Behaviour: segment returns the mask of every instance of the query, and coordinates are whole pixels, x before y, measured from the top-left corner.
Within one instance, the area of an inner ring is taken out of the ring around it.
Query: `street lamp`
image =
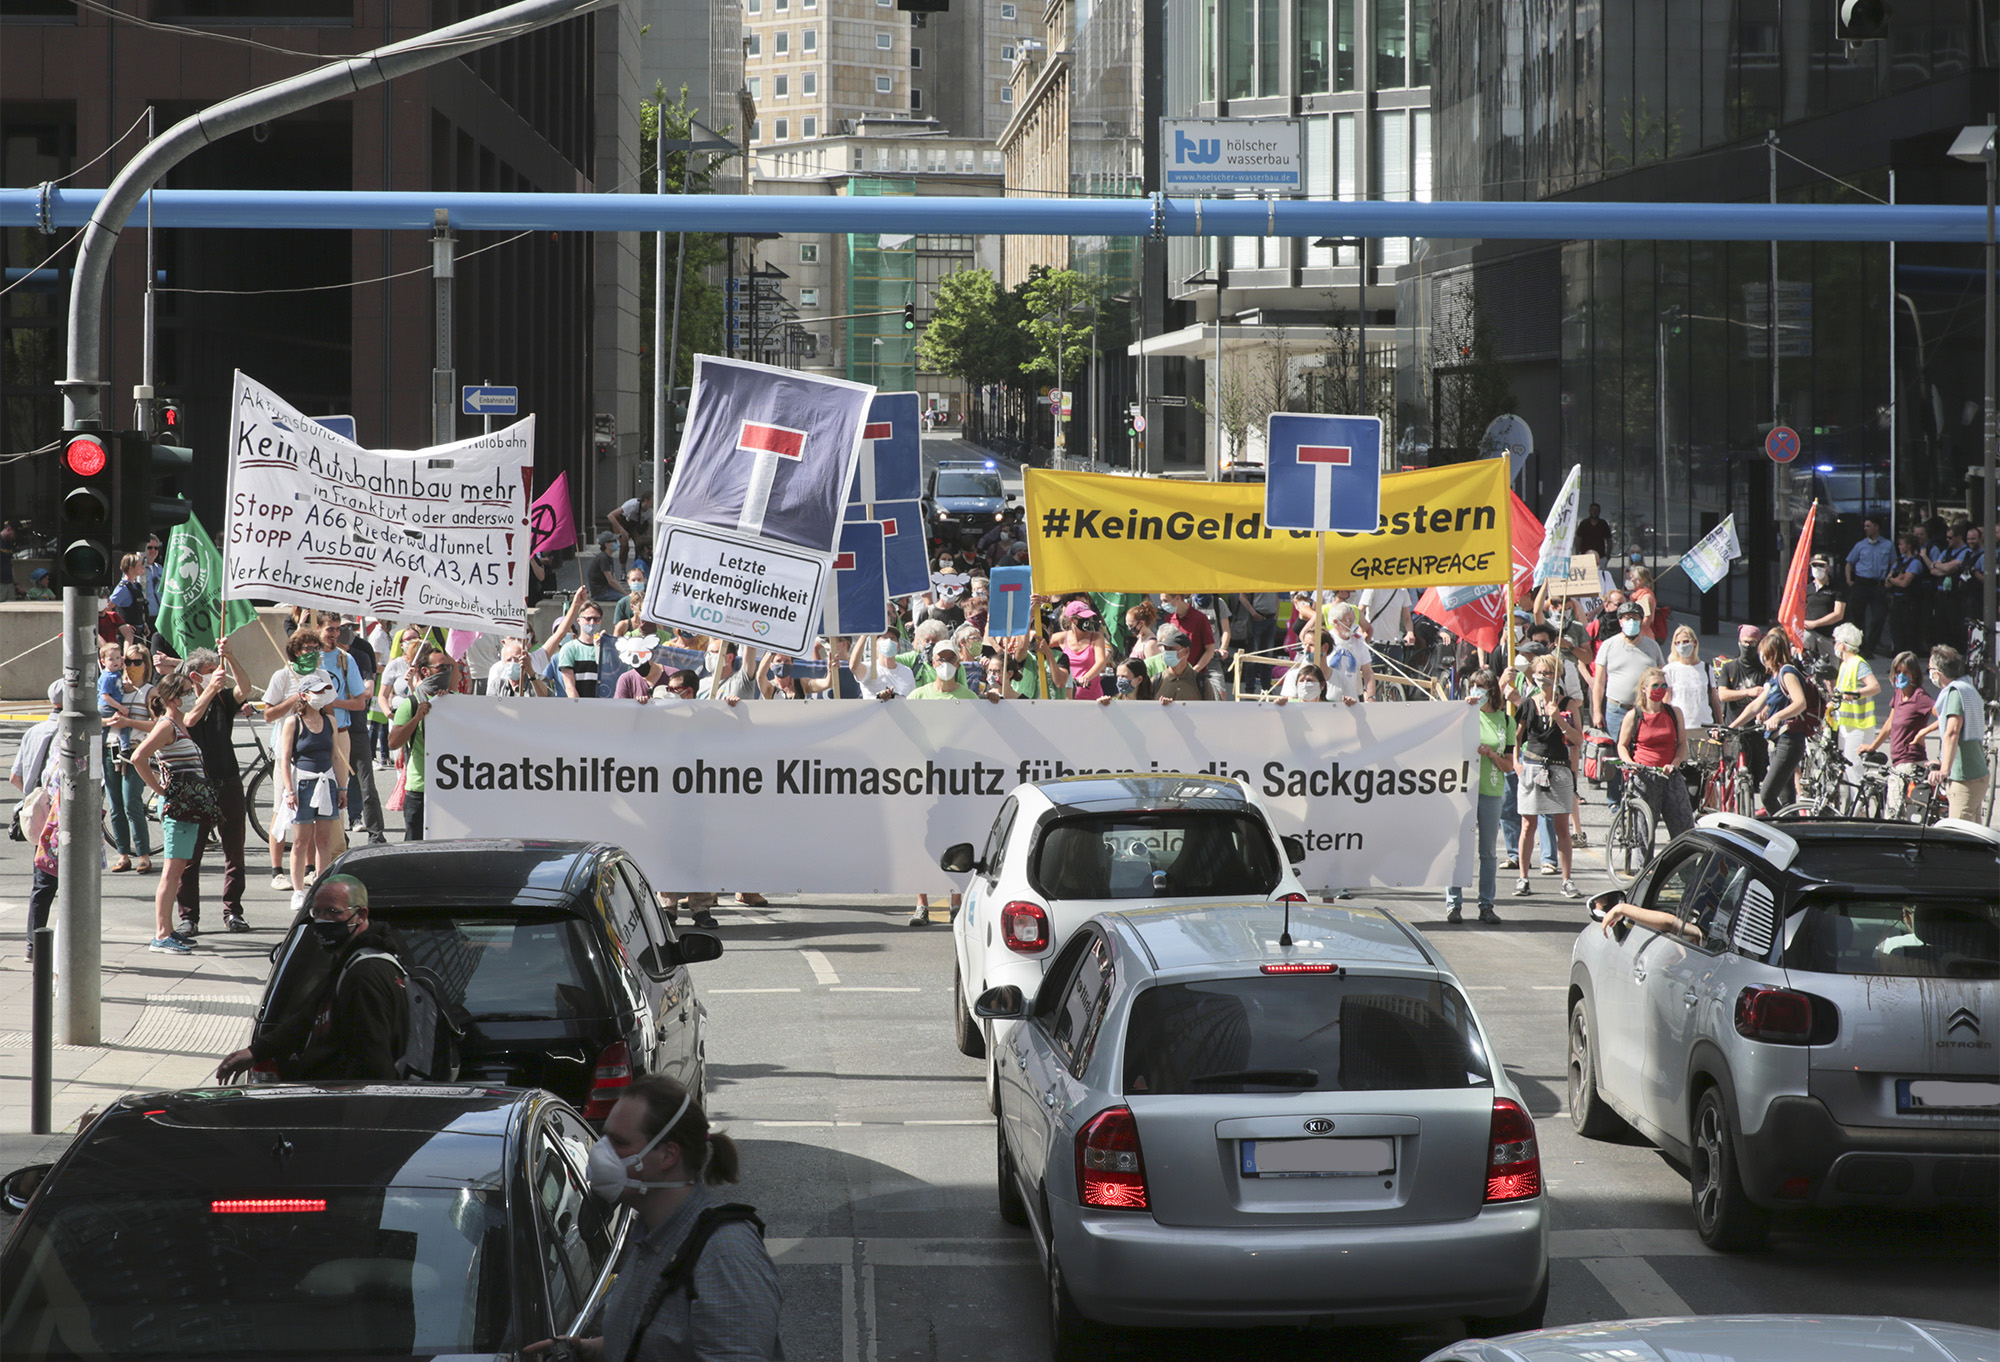
[[[1214,453],[1208,464],[1209,481],[1218,480],[1224,438],[1222,415],[1222,339],[1221,330],[1223,275],[1219,268],[1212,273],[1205,269],[1180,281],[1183,288],[1211,285],[1215,288],[1215,400],[1213,408],[1214,423]]]
[[[653,451],[651,477],[653,506],[660,505],[660,481],[666,455],[668,393],[676,372],[685,266],[685,231],[679,233],[674,285],[671,340],[666,339],[665,294],[666,233],[656,232],[655,324],[653,341],[655,358]],[[684,151],[681,195],[689,193],[694,152],[737,153],[740,148],[690,119],[690,138],[658,140],[656,151],[656,193],[666,193],[666,151]],[[656,105],[656,137],[664,132],[666,105],[663,100]]]
[[[758,326],[759,315],[762,310],[762,297],[765,291],[758,281],[769,281],[771,291],[776,292],[776,281],[790,278],[789,274],[773,264],[766,262],[749,271],[751,316],[750,321],[751,359],[761,363],[768,337],[760,337]]]
[[[1353,246],[1359,250],[1359,267],[1357,271],[1357,350],[1358,358],[1357,381],[1362,410],[1358,415],[1372,415],[1373,404],[1369,396],[1368,382],[1367,329],[1367,299],[1369,239],[1365,237],[1323,237],[1314,241],[1314,247],[1329,248]]]
[[[1996,126],[1992,124],[1965,127],[1953,143],[1948,154],[1963,161],[1984,163],[1986,183],[1984,374],[1984,474],[1982,544],[1985,565],[1983,599],[1983,653],[1990,671],[1995,662],[1996,628],[1995,538],[1996,498],[1996,445],[2000,443],[2000,414],[1996,414],[1995,287]]]

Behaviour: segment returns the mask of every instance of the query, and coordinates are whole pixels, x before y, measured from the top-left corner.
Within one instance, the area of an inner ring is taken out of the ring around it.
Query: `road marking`
[[[1687,1229],[1588,1229],[1550,1232],[1550,1256],[1556,1258],[1609,1258],[1651,1256],[1707,1256],[1711,1253],[1701,1242],[1697,1233]]]
[[[827,957],[820,951],[804,947],[799,952],[813,971],[817,983],[824,985],[837,985],[840,979]]]
[[[900,1123],[904,1125],[939,1126],[985,1126],[994,1124],[993,1118],[979,1118],[975,1119],[913,1119]]]
[[[771,988],[710,988],[704,991],[710,995],[727,994],[793,994],[803,992],[800,987],[775,987]]]
[[[844,1305],[852,1311],[859,1350],[860,1320],[874,1321],[872,1270],[877,1267],[990,1267],[1034,1264],[1037,1260],[1033,1242],[1027,1239],[983,1239],[873,1238],[827,1237],[789,1238],[771,1237],[765,1241],[773,1262],[780,1266],[843,1266]],[[857,1249],[861,1257],[860,1282],[849,1282]],[[865,1289],[853,1291],[855,1284]]]
[[[828,991],[841,992],[900,993],[915,993],[923,991],[917,987],[882,987],[860,986],[835,986]]]
[[[989,1126],[994,1124],[993,1117],[958,1119],[924,1119],[873,1121],[845,1120],[788,1120],[784,1119],[754,1120],[748,1122],[755,1126],[789,1128],[842,1128],[928,1126]],[[716,1122],[738,1119],[726,1113],[710,1113],[710,1120]]]
[[[1509,986],[1503,985],[1464,985],[1466,991],[1506,991]]]
[[[1565,991],[1569,985],[1535,985],[1530,987],[1534,991]]]
[[[842,1291],[842,1362],[859,1362],[859,1309],[856,1286],[856,1274],[851,1262],[851,1251],[841,1267]],[[772,1254],[774,1261],[780,1260],[773,1241]]]
[[[1638,1318],[1690,1315],[1694,1313],[1689,1306],[1665,1281],[1649,1262],[1639,1257],[1583,1258],[1582,1263],[1608,1292],[1626,1316]]]

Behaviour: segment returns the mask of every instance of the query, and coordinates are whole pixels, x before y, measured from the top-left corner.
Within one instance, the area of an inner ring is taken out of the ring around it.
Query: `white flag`
[[[1701,592],[1707,592],[1728,574],[1731,564],[1742,555],[1731,514],[1693,546],[1680,560],[1679,564]]]
[[[1536,587],[1542,586],[1551,572],[1566,577],[1573,548],[1580,491],[1580,464],[1572,466],[1555,500],[1545,524],[1541,551],[1534,570],[1533,582]]]

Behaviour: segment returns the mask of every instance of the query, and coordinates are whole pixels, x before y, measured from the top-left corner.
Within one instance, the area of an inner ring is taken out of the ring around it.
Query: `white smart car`
[[[1305,857],[1299,838],[1277,834],[1268,811],[1251,788],[1233,779],[1208,775],[1138,773],[1071,777],[1021,785],[1003,802],[981,851],[966,842],[948,848],[939,861],[944,870],[972,876],[953,924],[955,957],[954,1008],[957,1042],[964,1055],[983,1059],[998,1023],[981,1023],[971,1015],[971,1003],[990,987],[1012,984],[1032,996],[1050,959],[1078,926],[1100,912],[1121,908],[1267,899],[1306,902],[1295,868]]]

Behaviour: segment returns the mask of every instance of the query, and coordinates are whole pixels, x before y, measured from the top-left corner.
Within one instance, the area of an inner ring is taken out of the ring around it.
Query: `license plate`
[[[1241,1174],[1245,1177],[1346,1177],[1392,1175],[1395,1169],[1394,1139],[1387,1138],[1310,1138],[1275,1140],[1240,1140]]]
[[[1917,1112],[1988,1111],[2000,1109],[2000,1083],[1979,1081],[1925,1080],[1897,1080],[1897,1110],[1904,1113]]]

